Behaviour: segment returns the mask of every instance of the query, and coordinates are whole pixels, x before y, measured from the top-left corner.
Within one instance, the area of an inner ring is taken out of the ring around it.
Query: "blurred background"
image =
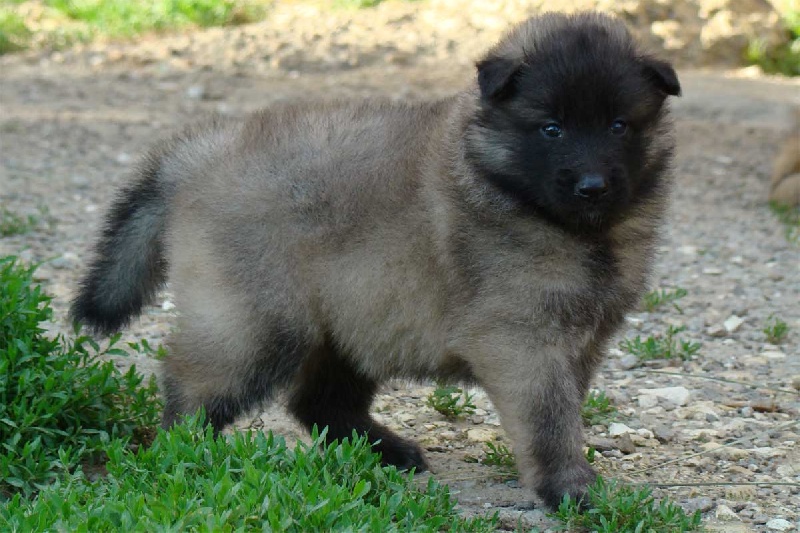
[[[681,66],[738,66],[755,65],[770,73],[800,75],[800,3],[796,0],[575,0],[557,1],[503,0],[155,0],[0,0],[0,54],[28,50],[64,50],[75,46],[96,50],[95,62],[120,60],[119,49],[106,50],[96,43],[123,40],[146,40],[154,34],[176,33],[198,28],[225,27],[224,38],[209,46],[209,39],[177,39],[160,44],[168,54],[179,57],[196,48],[207,56],[196,60],[203,66],[235,65],[257,70],[272,68],[342,68],[377,62],[401,63],[443,57],[472,58],[483,43],[490,42],[509,24],[541,10],[599,9],[615,13],[631,24],[641,39],[655,48],[662,49]],[[150,51],[151,59],[159,59],[157,51]],[[144,59],[149,52],[139,51]]]

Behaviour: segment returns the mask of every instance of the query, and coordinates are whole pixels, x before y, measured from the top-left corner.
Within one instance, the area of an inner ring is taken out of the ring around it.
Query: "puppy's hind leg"
[[[277,389],[289,383],[305,356],[310,344],[299,336],[290,338],[285,328],[267,328],[261,336],[251,338],[242,330],[239,336],[220,337],[205,321],[185,321],[170,344],[171,353],[165,361],[163,381],[165,405],[161,426],[168,428],[185,415],[195,413],[201,406],[205,409],[207,420],[217,432],[235,420],[237,416],[261,403],[270,400]]]
[[[315,424],[321,429],[327,425],[328,431],[326,437],[328,441],[350,437],[353,430],[368,436],[374,450],[381,453],[383,463],[393,465],[401,469],[415,468],[418,472],[426,470],[427,466],[422,450],[414,443],[402,438],[374,420],[368,412],[378,384],[357,370],[352,364],[337,353],[334,347],[328,343],[315,351],[305,362],[297,375],[292,388],[288,408],[298,420],[309,429]]]

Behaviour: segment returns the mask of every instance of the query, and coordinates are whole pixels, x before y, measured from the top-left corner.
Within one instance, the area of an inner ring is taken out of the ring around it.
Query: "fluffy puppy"
[[[72,316],[102,332],[116,331],[142,310],[169,276],[180,316],[164,367],[165,426],[203,406],[217,430],[280,389],[289,389],[289,410],[306,426],[327,426],[330,440],[349,436],[353,429],[367,433],[386,464],[424,469],[422,449],[373,421],[368,410],[380,383],[392,377],[455,380],[482,385],[493,402],[513,443],[522,478],[553,508],[565,494],[581,498],[596,475],[582,454],[581,405],[605,346],[645,288],[663,212],[673,143],[665,98],[681,91],[671,66],[640,51],[622,22],[598,13],[574,14],[544,14],[518,25],[478,63],[475,81],[454,98],[409,106],[377,101],[290,105],[263,110],[242,121],[215,120],[182,133],[152,150],[110,211],[92,263],[73,304]]]

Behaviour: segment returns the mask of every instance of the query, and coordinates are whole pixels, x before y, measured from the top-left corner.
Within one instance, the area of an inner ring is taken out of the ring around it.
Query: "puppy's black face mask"
[[[601,25],[584,22],[557,28],[517,61],[491,56],[477,65],[481,97],[481,109],[467,130],[467,152],[471,162],[492,183],[540,216],[577,231],[597,231],[608,227],[624,217],[634,206],[656,192],[673,153],[664,106],[666,96],[680,94],[680,87],[674,71],[668,64],[636,53],[629,36],[610,32]]]

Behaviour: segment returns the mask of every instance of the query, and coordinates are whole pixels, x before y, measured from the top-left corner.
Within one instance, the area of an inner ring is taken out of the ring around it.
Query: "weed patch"
[[[665,289],[651,291],[645,294],[643,300],[643,304],[647,312],[652,312],[666,304],[671,303],[674,308],[680,313],[683,313],[682,309],[676,304],[676,301],[686,296],[689,293],[685,289],[678,287],[673,290]]]
[[[701,345],[695,342],[680,340],[675,336],[686,329],[684,326],[678,327],[670,326],[664,336],[650,336],[643,340],[640,336],[630,339],[623,340],[620,344],[620,348],[625,351],[634,355],[642,361],[661,359],[678,359],[686,361],[699,352]]]
[[[448,490],[432,481],[418,488],[411,475],[398,473],[393,467],[381,468],[379,455],[373,453],[366,438],[357,436],[326,446],[315,430],[311,446],[300,443],[290,450],[283,439],[261,433],[243,432],[215,437],[210,427],[204,428],[198,415],[166,432],[159,430],[151,446],[133,451],[118,439],[107,445],[107,474],[100,482],[90,483],[79,473],[48,486],[33,500],[16,496],[0,510],[0,529],[35,532],[52,530],[77,531],[231,531],[259,530],[295,532],[316,531],[354,531],[487,532],[495,530],[494,519],[465,519],[459,516]]]
[[[576,501],[565,497],[554,516],[564,523],[563,529],[570,531],[591,531],[599,533],[633,533],[644,532],[677,533],[696,531],[700,528],[701,516],[699,510],[690,516],[679,506],[668,501],[656,502],[650,489],[646,487],[634,487],[621,485],[599,479],[589,490],[588,497],[592,508],[584,512]]]
[[[582,416],[584,423],[590,426],[597,424],[607,424],[613,417],[617,413],[617,409],[612,404],[609,398],[606,396],[604,391],[590,391],[582,407]]]
[[[0,458],[0,492],[6,494],[18,492],[28,494],[83,463],[98,460],[109,439],[121,439],[126,442],[134,441],[157,424],[159,416],[155,380],[146,385],[134,368],[123,374],[110,362],[104,362],[97,358],[113,348],[115,338],[104,351],[90,337],[80,336],[70,343],[64,337],[48,338],[42,324],[52,318],[50,299],[32,281],[34,267],[20,266],[14,257],[0,258],[0,442],[4,450]]]
[[[765,72],[790,76],[800,76],[800,10],[789,8],[783,15],[783,23],[786,34],[786,40],[781,44],[769,46],[762,40],[756,39],[750,42],[746,54],[747,62],[760,66]]]
[[[502,444],[497,444],[490,442],[486,442],[486,449],[483,460],[481,462],[486,465],[499,467],[510,472],[516,473],[516,462],[512,450]]]
[[[777,218],[785,227],[785,236],[788,241],[794,243],[800,243],[800,207],[794,207],[777,203],[778,202],[770,202],[770,208]]]
[[[446,417],[452,419],[461,418],[473,414],[475,411],[476,406],[472,403],[473,395],[467,393],[460,388],[453,386],[444,386],[440,385],[427,397],[427,405]]]
[[[789,330],[788,324],[779,318],[772,315],[770,315],[765,326],[762,330],[768,342],[775,344],[780,344],[785,340],[788,334]]]

